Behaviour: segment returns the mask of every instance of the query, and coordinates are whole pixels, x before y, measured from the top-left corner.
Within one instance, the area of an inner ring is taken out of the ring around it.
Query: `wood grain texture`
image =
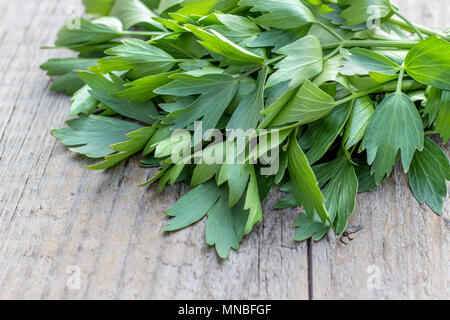
[[[138,159],[134,158],[105,172],[90,172],[83,167],[91,162],[72,154],[47,133],[50,129],[61,127],[67,117],[70,102],[67,96],[48,92],[51,82],[37,66],[50,57],[70,56],[68,52],[39,50],[40,46],[52,44],[58,30],[68,16],[81,9],[79,0],[0,0],[0,298],[51,299],[179,299],[270,299],[379,298],[449,298],[450,275],[449,244],[449,200],[443,217],[437,217],[425,206],[419,206],[409,191],[406,177],[398,170],[376,191],[358,196],[358,207],[352,218],[350,231],[361,225],[363,229],[347,238],[355,238],[346,245],[327,240],[312,244],[309,251],[307,243],[294,243],[292,223],[298,214],[295,210],[273,211],[271,207],[281,195],[275,190],[264,205],[264,222],[244,240],[238,252],[232,252],[228,261],[219,261],[213,249],[204,243],[204,222],[177,233],[164,234],[162,228],[168,220],[163,212],[187,190],[181,186],[170,187],[159,197],[154,187],[144,189],[137,185],[152,175],[153,171],[138,167]],[[379,267],[382,287],[368,290],[369,266]],[[81,279],[79,290],[68,284],[73,276],[71,267],[79,268]],[[427,3],[440,3],[440,22],[445,21],[446,1],[432,0]],[[418,14],[416,21],[433,26],[428,16],[429,10]],[[415,1],[396,1],[401,5]],[[407,4],[406,9],[415,10]]]
[[[425,205],[420,206],[409,189],[407,177],[398,165],[393,174],[375,191],[358,195],[356,210],[350,220],[347,234],[338,242],[329,240],[313,243],[311,261],[312,269],[312,299],[450,299],[450,199],[447,197],[442,216],[437,216]],[[446,0],[421,1],[417,0],[396,0],[401,12],[414,22],[431,27],[449,27],[448,19],[450,8]],[[446,149],[448,154],[450,149],[447,144]]]

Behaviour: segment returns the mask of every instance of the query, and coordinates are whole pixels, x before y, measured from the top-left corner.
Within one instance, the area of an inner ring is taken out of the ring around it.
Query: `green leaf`
[[[367,22],[356,25],[351,26],[347,26],[345,25],[346,21],[341,15],[342,12],[344,8],[340,6],[337,4],[329,4],[328,6],[333,10],[323,15],[323,19],[324,18],[330,21],[333,25],[337,25],[338,26],[342,29],[346,29],[354,31],[366,30],[367,28]]]
[[[211,164],[213,165],[205,164],[198,164],[194,169],[191,181],[191,187],[195,187],[208,181],[218,174],[219,174],[221,168],[221,164]]]
[[[277,71],[268,79],[267,87],[271,87],[288,80],[290,88],[296,87],[301,84],[306,80],[318,75],[322,71],[323,65],[323,59],[321,46],[319,40],[314,36],[307,36],[294,42],[280,49],[277,53],[286,56],[283,60],[275,65]]]
[[[71,95],[83,87],[84,83],[78,76],[76,72],[79,70],[85,70],[90,67],[96,65],[96,59],[80,58],[64,58],[60,59],[50,59],[45,63],[41,65],[41,69],[46,70],[49,76],[62,76],[54,82],[51,87],[51,91],[64,91],[68,94]]]
[[[250,10],[253,11],[266,12],[254,21],[259,25],[265,28],[290,29],[297,28],[307,24],[317,21],[311,11],[299,0],[285,0],[281,1],[277,0],[239,0],[239,6],[245,6],[254,7]]]
[[[441,101],[441,105],[439,111],[439,112],[436,123],[436,129],[439,133],[445,144],[450,138],[450,91],[443,91],[442,94]]]
[[[280,191],[285,192],[289,193],[288,194],[282,197],[278,203],[273,207],[276,209],[283,209],[291,207],[301,207],[301,203],[298,200],[295,195],[295,190],[294,186],[291,181],[280,187]],[[316,218],[320,221],[318,217]]]
[[[302,213],[294,223],[294,227],[297,228],[294,238],[295,240],[300,242],[308,239],[313,238],[314,241],[318,241],[322,239],[327,233],[330,228],[329,224],[325,224],[317,218],[313,218],[309,217],[306,213]]]
[[[391,14],[391,8],[389,0],[338,0],[339,5],[344,6],[349,6],[344,10],[342,11],[341,16],[342,18],[346,19],[346,25],[349,26],[357,25],[368,21],[375,18],[383,18]]]
[[[321,26],[317,24],[313,24],[310,28],[308,32],[309,35],[312,35],[318,38],[320,42],[323,47],[328,46],[333,47],[337,47],[341,44],[339,39]],[[335,26],[325,21],[320,22],[327,27],[342,38],[342,39],[349,40],[354,37],[354,33],[348,30],[343,29]]]
[[[306,80],[304,84],[300,88],[296,94],[278,114],[270,125],[273,126],[279,126],[290,123],[306,124],[317,120],[329,114],[336,104],[335,100],[329,95],[308,80]]]
[[[168,171],[171,167],[172,166],[168,166],[164,167],[160,170],[149,180],[140,185],[141,186],[148,186],[154,183],[163,177]]]
[[[309,135],[312,142],[312,148],[308,151],[306,155],[309,163],[312,164],[316,163],[330,148],[338,136],[342,131],[352,110],[352,104],[344,104],[333,109],[329,115],[323,119],[310,124],[306,135]]]
[[[212,74],[219,73],[225,73],[226,70],[219,67],[214,66],[207,61],[195,59],[196,60],[191,60],[183,61],[185,62],[179,64],[179,66],[184,72],[184,74],[187,74],[199,77],[204,75],[214,73]]]
[[[176,231],[182,229],[195,223],[202,219],[211,209],[220,197],[222,190],[216,186],[214,182],[207,182],[209,183],[202,184],[185,195],[167,210],[166,214],[171,217],[173,217],[164,229],[166,231]]]
[[[98,60],[98,66],[91,68],[91,70],[103,73],[107,73],[113,71],[117,71],[134,70],[131,74],[131,78],[139,78],[144,76],[155,75],[169,71],[175,66],[178,61],[169,54],[162,50],[141,40],[129,38],[122,40],[122,45],[109,49],[105,52],[110,56]]]
[[[371,77],[361,76],[348,76],[350,77],[345,77],[348,82],[348,84],[354,87],[359,90],[363,91],[367,91],[380,87],[381,83],[378,82]],[[351,90],[351,86],[349,89]]]
[[[356,164],[355,171],[358,178],[358,192],[362,193],[363,192],[371,191],[377,188],[379,184],[377,184],[375,180],[375,176],[371,174],[371,167],[368,165],[366,160],[360,159],[353,159],[352,161]]]
[[[219,54],[239,63],[255,63],[260,64],[264,63],[264,58],[257,55],[239,46],[228,39],[219,33],[211,29],[210,32],[205,31],[200,28],[193,25],[186,25],[185,27],[189,29],[193,33],[201,40],[199,43],[207,49],[208,51]]]
[[[161,194],[168,182],[172,187],[177,181],[178,181],[180,176],[182,176],[184,168],[185,168],[185,164],[178,164],[168,167],[168,170],[164,172],[159,181],[158,188],[158,193]]]
[[[450,90],[450,43],[434,36],[420,42],[409,51],[405,61],[405,69],[412,78],[419,82],[441,89]]]
[[[198,42],[197,37],[186,29],[181,29],[184,31],[178,30],[178,34],[172,36],[168,36],[154,41],[153,44],[161,49],[165,51],[180,61],[185,61],[180,63],[180,68],[184,64],[192,63],[193,62],[185,59],[199,59],[208,54],[208,51],[202,46]],[[208,61],[205,60],[197,60],[204,63]]]
[[[157,8],[162,0],[141,0],[146,6],[153,10]]]
[[[92,113],[97,108],[99,101],[89,94],[90,88],[86,85],[80,89],[76,92],[74,94],[71,100],[72,104],[70,108],[70,116],[76,116],[82,113],[88,115]]]
[[[227,115],[232,115],[236,110],[241,102],[251,94],[254,93],[257,87],[257,82],[251,77],[245,77],[239,81],[239,87],[237,92],[235,96],[226,111]],[[213,73],[213,70],[210,71]]]
[[[375,111],[374,104],[372,100],[368,97],[362,97],[356,99],[344,131],[343,140],[345,143],[345,147],[349,149],[354,146],[362,140],[366,134],[367,128],[372,117]]]
[[[242,47],[246,47],[248,43],[252,42],[257,38],[260,33],[259,27],[249,19],[245,17],[238,16],[227,14],[217,14],[215,15],[222,25],[215,25],[211,26],[211,28],[231,41]]]
[[[170,113],[184,109],[191,105],[196,99],[196,98],[191,96],[187,96],[185,97],[176,97],[173,102],[159,104],[159,107],[163,110],[168,113]]]
[[[355,209],[356,197],[358,189],[358,181],[353,164],[348,161],[346,157],[342,156],[328,163],[320,165],[314,169],[316,175],[320,185],[327,183],[323,191],[323,195],[325,198],[325,204],[331,220],[334,220],[335,230],[336,234],[340,235],[346,230],[349,218]]]
[[[155,127],[144,127],[128,134],[125,136],[131,140],[111,145],[110,148],[118,153],[115,153],[105,157],[105,161],[95,165],[90,166],[86,167],[91,170],[103,170],[109,168],[122,161],[128,158],[139,151],[143,150],[149,140],[152,136],[155,131]]]
[[[220,186],[226,182],[228,182],[229,188],[229,208],[234,207],[239,201],[243,195],[247,187],[250,176],[250,165],[234,164],[224,164],[221,168],[218,178],[218,185]]]
[[[202,118],[202,127],[204,131],[215,127],[223,113],[230,103],[236,93],[238,86],[238,81],[231,76],[223,74],[209,74],[199,77],[181,74],[172,76],[175,80],[167,85],[155,90],[154,92],[163,95],[186,96],[200,94],[202,95],[192,103],[189,107],[172,113],[168,115],[164,122],[168,124],[174,123],[174,128],[183,128],[191,124],[196,120]]]
[[[401,68],[401,66],[387,58],[377,53],[367,49],[358,48],[354,48],[349,50],[343,50],[341,53],[344,59],[342,63],[342,68],[340,71],[341,74],[346,75],[367,75],[371,72],[381,73],[387,75],[393,75],[397,73]]]
[[[215,245],[216,251],[220,258],[225,259],[228,257],[231,248],[237,250],[244,234],[244,230],[248,217],[248,212],[244,211],[240,205],[234,208],[229,208],[228,203],[229,196],[227,190],[222,188],[223,192],[218,201],[214,205],[208,213],[208,218],[206,224],[206,242],[211,246]]]
[[[256,145],[249,144],[250,150],[247,159],[252,160],[256,160],[269,154],[269,153],[276,152],[275,148],[279,149],[283,142],[288,139],[288,138],[294,129],[294,126],[288,127],[266,130],[262,131],[258,133],[257,139],[259,143]],[[269,172],[271,176],[273,174]]]
[[[322,192],[325,198],[326,207],[331,221],[334,221],[336,234],[340,235],[346,230],[349,218],[355,208],[357,192],[358,192],[358,179],[353,164],[348,161],[346,157],[342,156],[330,162],[313,167],[317,177],[319,185],[324,188]],[[313,240],[319,240],[326,234],[330,226],[328,221],[324,223],[316,214],[312,215],[305,210],[306,214],[301,215],[294,225],[298,228],[295,239],[298,241],[306,240],[316,234]],[[281,200],[279,207],[290,206],[298,206],[299,204],[289,195]],[[284,191],[296,191],[290,187],[284,187]]]
[[[340,54],[326,60],[323,65],[323,69],[321,73],[314,79],[313,83],[319,87],[327,83],[332,82],[337,82],[341,84],[345,85],[343,78],[340,74],[341,64],[342,58]]]
[[[325,199],[320,190],[314,173],[310,166],[304,153],[298,144],[295,135],[292,135],[288,151],[288,166],[291,179],[295,189],[295,194],[299,203],[302,203],[305,212],[312,218],[316,213],[323,222],[329,220],[329,216],[324,203]]]
[[[369,74],[371,79],[375,81],[376,84],[380,84],[388,82],[394,80],[398,78],[398,74],[388,75],[383,73],[373,72],[375,71],[370,71]]]
[[[434,142],[427,138],[425,138],[424,149],[420,152],[416,152],[412,161],[409,173],[409,184],[417,200],[422,204],[426,202],[435,213],[440,214],[442,213],[444,201],[447,195],[447,187],[446,180],[450,180],[450,164],[447,155]]]
[[[181,135],[178,140],[177,138],[176,140],[174,136],[167,137],[167,138],[163,140],[158,142],[156,145],[155,153],[155,157],[160,158],[172,156],[176,150],[184,150],[185,147],[190,147],[190,140],[186,132],[186,135]]]
[[[159,180],[158,187],[158,195],[162,192],[168,183],[173,186],[177,182],[184,181],[187,177],[188,170],[186,170],[185,164],[178,164],[174,165],[163,166],[161,170],[157,172],[153,178],[146,182],[140,185],[143,186],[147,186],[152,184]]]
[[[79,72],[80,78],[92,89],[88,92],[98,100],[119,114],[132,119],[138,120],[147,124],[152,124],[160,118],[160,117],[154,105],[151,101],[144,103],[132,103],[125,99],[112,97],[112,94],[117,92],[123,89],[123,83],[121,83],[110,81],[102,75],[85,71]]]
[[[288,161],[288,154],[283,149],[280,153],[279,160],[279,169],[277,173],[275,174],[274,179],[274,183],[277,185],[279,185],[282,181],[285,175],[287,169]]]
[[[96,59],[82,58],[60,58],[58,59],[50,59],[46,62],[40,66],[40,68],[47,71],[47,75],[52,76],[57,76],[64,75],[73,71],[84,70],[96,64]]]
[[[140,163],[141,166],[145,168],[158,168],[162,166],[162,162],[166,159],[155,158],[151,157],[149,158],[143,159]]]
[[[258,77],[257,84],[254,90],[250,93],[244,96],[240,102],[237,108],[234,112],[227,126],[227,129],[241,129],[245,131],[249,129],[255,129],[262,118],[261,113],[264,107],[264,91],[265,81],[267,77],[268,72],[268,68],[266,66],[260,73]]]
[[[109,41],[111,42],[107,42],[99,44],[88,44],[77,46],[73,46],[69,47],[71,51],[72,50],[78,52],[79,56],[88,58],[89,57],[103,57],[104,55],[104,51],[110,48],[120,45],[120,42],[116,41]]]
[[[72,95],[84,86],[84,84],[75,71],[74,72],[70,72],[60,77],[53,82],[50,88],[51,91],[63,91],[68,95]]]
[[[83,18],[79,18],[80,24],[79,26],[65,26],[59,31],[55,45],[63,47],[81,46],[104,43],[117,38],[121,36],[121,25],[120,20],[117,19],[117,27],[115,27],[110,24],[106,25],[104,21],[100,20],[96,23],[96,21],[90,21]],[[107,17],[111,19],[115,19],[117,18]]]
[[[279,97],[274,99],[274,101],[265,109],[261,112],[264,116],[266,116],[262,122],[259,127],[259,129],[264,129],[268,127],[277,116],[280,112],[287,104],[294,97],[298,90],[295,88],[285,92]]]
[[[141,103],[150,100],[158,95],[152,91],[167,84],[173,80],[168,77],[175,74],[179,71],[174,71],[166,73],[161,73],[157,75],[150,76],[144,77],[124,85],[129,88],[122,91],[112,94],[113,97],[129,99],[128,100],[135,103]]]
[[[159,22],[157,22],[151,18],[159,17],[154,13],[146,6],[142,2],[138,0],[115,0],[115,3],[110,12],[110,16],[117,17],[122,23],[124,28],[128,29],[137,25],[145,27],[150,30],[154,29],[159,30],[166,30]]]
[[[372,173],[375,173],[376,182],[379,183],[385,175],[390,175],[396,160],[399,148],[401,152],[401,159],[405,173],[409,170],[410,164],[415,151],[423,148],[424,133],[423,126],[420,116],[415,106],[408,96],[400,92],[397,92],[386,97],[383,101],[377,108],[368,128],[362,147],[367,150],[368,163],[372,165]]]
[[[260,33],[258,37],[250,43],[247,43],[247,46],[256,48],[261,47],[273,47],[273,52],[276,52],[283,47],[288,45],[305,36],[309,30],[309,26],[286,30],[274,29],[269,30],[265,32]]]
[[[282,210],[282,209],[299,207],[302,205],[299,205],[296,198],[294,193],[291,193],[287,195],[282,197],[279,201],[273,208],[277,210]],[[296,240],[299,241],[304,241],[302,240]]]
[[[83,4],[85,7],[85,11],[86,13],[95,14],[106,16],[110,14],[109,13],[114,4],[115,0],[83,0]]]
[[[247,190],[246,198],[244,206],[244,210],[249,210],[249,214],[248,219],[245,226],[244,233],[246,235],[250,233],[253,229],[256,224],[262,221],[263,214],[262,209],[260,195],[257,178],[254,166],[250,164],[250,178]]]
[[[266,200],[272,188],[276,186],[275,180],[275,176],[273,175],[264,175],[262,171],[261,173],[256,176],[258,184],[258,190],[259,196],[261,200],[262,201]]]
[[[122,23],[118,18],[110,16],[103,16],[105,17],[100,17],[90,21],[96,24],[109,27],[110,28],[117,31],[119,35],[122,35],[123,27]]]
[[[214,11],[227,12],[235,8],[237,5],[238,0],[185,0],[180,3],[182,8],[178,12],[179,14],[186,15],[194,14],[195,15],[206,15]]]
[[[162,14],[166,11],[171,8],[173,8],[183,2],[185,0],[163,0],[165,1],[160,1],[157,11],[157,13]]]
[[[188,31],[181,26],[175,21],[170,19],[156,18],[153,19],[158,22],[162,25],[168,29],[173,31],[176,32],[184,33]]]
[[[129,122],[109,117],[92,115],[88,117],[82,116],[72,120],[67,121],[67,125],[71,128],[65,128],[52,130],[51,134],[61,141],[65,146],[72,146],[71,151],[82,154],[90,158],[102,158],[115,152],[109,146],[126,140],[126,134],[127,134],[140,128],[140,126]]]
[[[413,102],[423,102],[427,100],[425,93],[425,90],[415,90],[417,91],[412,91],[407,93],[409,97],[410,97]]]
[[[149,154],[155,150],[159,144],[159,143],[168,138],[171,137],[172,132],[170,127],[168,126],[162,126],[159,121],[152,126],[155,127],[155,131],[151,138],[150,139],[143,152],[144,156]]]
[[[439,112],[440,106],[441,104],[442,90],[437,89],[433,87],[430,87],[430,89],[427,95],[427,99],[425,103],[422,104],[425,105],[424,112],[423,111],[424,116],[428,116],[428,126],[431,126],[435,121]]]

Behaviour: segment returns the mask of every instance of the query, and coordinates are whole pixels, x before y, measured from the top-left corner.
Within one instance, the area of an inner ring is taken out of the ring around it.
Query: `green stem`
[[[315,24],[319,26],[335,37],[335,38],[341,42],[345,40],[338,34],[336,32],[326,25],[318,21],[316,21]]]
[[[249,8],[250,7],[241,6],[239,7],[238,7],[234,9],[233,9],[228,12],[227,13],[231,15],[238,15],[243,12],[247,11]]]
[[[265,62],[265,65],[268,65],[278,62],[286,57],[285,55],[281,55]]]
[[[356,149],[358,145],[356,145],[358,144],[354,145],[350,152],[350,155],[352,155]]]
[[[402,68],[401,68],[397,84],[396,93],[401,93],[402,91],[402,84],[404,76],[404,72],[405,72],[403,65]]]
[[[188,62],[193,61],[191,60],[196,58],[191,58],[193,59],[173,59],[174,62],[179,63]]]
[[[425,40],[425,38],[419,29],[410,21],[403,15],[402,15],[396,7],[392,6],[391,7],[392,9],[396,15],[400,18],[418,35],[421,40]]]
[[[126,30],[119,33],[119,34],[123,36],[129,35],[130,36],[141,36],[145,37],[158,36],[163,34],[167,34],[167,32],[154,32],[140,31],[136,31]]]
[[[237,83],[238,82],[250,75],[262,69],[262,66],[258,66],[258,67],[251,70],[243,74],[237,78],[236,79]]]
[[[424,34],[428,35],[429,36],[437,36],[447,40],[450,40],[450,36],[446,35],[445,33],[416,24],[413,25]],[[394,24],[409,32],[414,32],[414,30],[409,26],[410,25],[402,20],[392,17],[389,20],[389,22]]]
[[[345,40],[341,42],[341,43],[323,46],[322,49],[332,49],[340,46],[345,47],[364,47],[368,48],[377,47],[383,47],[407,49],[411,48],[419,42],[418,40]]]
[[[365,96],[376,93],[389,92],[395,92],[398,87],[398,81],[391,81],[369,90],[354,92],[348,96],[340,100],[336,101],[336,105],[341,105],[351,101],[356,98],[364,97]],[[407,92],[412,90],[416,90],[425,88],[426,86],[419,83],[413,80],[405,80],[401,82],[401,88],[400,88],[402,92]]]
[[[371,90],[365,91],[352,92],[352,94],[340,100],[336,101],[336,106],[341,105],[350,102],[355,99],[358,98],[374,93],[375,92],[371,92],[375,89]]]
[[[358,165],[352,160],[352,155],[354,151],[358,145],[359,144],[357,144],[353,147],[351,151],[350,150],[349,152],[345,146],[345,144],[343,140],[341,144],[341,149],[344,154],[349,162],[356,166]]]
[[[426,130],[425,135],[429,136],[427,135],[432,135],[439,134],[441,133],[435,130],[431,130],[433,131],[427,131]]]
[[[341,50],[342,46],[338,46],[338,47],[325,57],[323,60],[326,61],[331,58],[333,57]]]

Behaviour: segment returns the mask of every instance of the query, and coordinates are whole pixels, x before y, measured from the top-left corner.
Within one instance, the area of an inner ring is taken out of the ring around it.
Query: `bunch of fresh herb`
[[[73,95],[68,128],[52,130],[52,134],[73,151],[91,158],[104,158],[103,162],[87,167],[92,170],[106,169],[138,153],[143,154],[142,166],[160,168],[154,178],[145,184],[159,182],[159,192],[168,184],[184,182],[193,188],[166,212],[172,218],[164,230],[171,231],[182,229],[206,217],[206,242],[214,246],[219,256],[224,259],[263,218],[261,203],[272,188],[278,186],[289,194],[281,199],[276,208],[304,207],[296,223],[296,240],[321,239],[331,228],[338,237],[346,230],[348,219],[354,210],[357,193],[375,189],[391,172],[399,160],[409,177],[410,188],[419,202],[426,203],[438,214],[442,212],[450,173],[449,157],[428,136],[439,133],[445,144],[450,135],[450,34],[415,25],[398,12],[398,8],[387,0],[84,0],[86,13],[94,15],[93,19],[74,19],[60,30],[55,47],[78,51],[78,58],[51,59],[41,66],[52,76],[60,76],[51,87]],[[237,149],[237,140],[228,137],[224,141],[208,144],[205,139],[192,143],[190,136],[199,122],[204,130],[217,129],[221,132],[252,132],[253,139],[245,140],[243,161],[234,161],[241,155],[234,152],[230,162],[207,162],[201,151],[213,154]],[[191,151],[190,155],[177,162],[171,156],[181,149]],[[185,140],[176,140],[173,136],[180,128],[189,134]],[[272,161],[253,161],[264,155]],[[276,161],[275,171],[266,169]]]

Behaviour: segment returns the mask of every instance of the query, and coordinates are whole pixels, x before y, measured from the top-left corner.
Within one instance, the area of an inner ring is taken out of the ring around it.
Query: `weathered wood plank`
[[[442,217],[437,216],[425,205],[420,206],[414,198],[408,187],[408,179],[398,166],[393,175],[384,182],[382,186],[373,192],[358,195],[357,207],[349,223],[351,227],[348,233],[363,229],[344,238],[338,242],[327,240],[312,244],[312,296],[316,299],[435,299],[450,298],[450,199],[447,199]],[[432,27],[449,27],[448,18],[449,10],[448,1],[395,0],[405,15],[414,22]]]
[[[71,154],[48,134],[49,129],[62,126],[70,104],[68,97],[48,92],[50,82],[37,66],[56,53],[38,50],[40,45],[52,45],[57,29],[63,24],[69,7],[80,2],[47,0],[32,2],[21,0],[9,4],[4,22],[7,33],[2,38],[1,72],[9,87],[1,86],[2,138],[0,142],[2,153],[0,165],[0,180],[2,184],[0,226],[0,298],[257,298],[290,298],[307,299],[308,292],[306,244],[294,244],[291,225],[297,213],[293,210],[282,212],[271,211],[272,199],[266,207],[267,220],[258,232],[247,238],[238,254],[232,253],[228,261],[219,261],[213,249],[204,244],[204,223],[176,234],[166,235],[161,231],[167,220],[164,212],[182,193],[179,187],[170,188],[159,197],[153,187],[148,190],[137,186],[153,173],[138,167],[136,158],[106,172],[89,172],[83,168],[88,162]],[[81,289],[73,290],[67,287],[67,269],[75,265],[81,272]],[[19,15],[21,19],[8,23]]]
[[[319,299],[402,299],[450,298],[450,266],[449,251],[450,239],[449,235],[450,225],[449,201],[446,202],[443,217],[438,217],[425,205],[419,206],[408,188],[407,178],[400,168],[396,168],[395,173],[379,188],[372,192],[360,195],[357,202],[357,208],[350,222],[351,230],[363,229],[347,236],[337,243],[329,240],[312,244],[312,271],[313,297]]]
[[[418,24],[426,26],[432,28],[450,28],[450,23],[448,18],[450,13],[450,9],[449,4],[447,0],[433,0],[429,1],[417,0],[396,0],[392,3],[398,4],[401,12],[405,13],[408,18],[412,21]]]
[[[104,172],[89,172],[83,168],[90,162],[71,154],[48,134],[49,130],[63,125],[70,103],[68,97],[48,92],[50,81],[37,66],[50,57],[68,56],[66,52],[39,50],[40,45],[52,45],[57,31],[74,8],[80,8],[79,0],[17,0],[13,2],[1,0],[0,5],[0,132],[0,298],[88,298],[131,299],[162,298],[307,299],[309,295],[307,243],[294,243],[292,223],[298,214],[295,210],[275,211],[270,209],[280,195],[275,190],[264,206],[265,218],[263,224],[245,239],[238,253],[233,252],[227,261],[218,261],[214,251],[204,243],[204,222],[175,234],[163,234],[162,227],[167,221],[164,211],[186,191],[182,186],[171,187],[159,197],[154,187],[144,189],[137,186],[154,172],[139,167],[137,158]],[[325,240],[312,246],[313,294],[315,298],[390,297],[445,297],[448,291],[448,223],[420,207],[410,194],[404,177],[398,172],[375,192],[361,195],[351,225],[365,225],[359,237],[346,246],[338,246]],[[365,290],[368,263],[380,266],[383,276],[384,292]],[[67,271],[80,270],[80,289],[67,282],[77,277]],[[449,202],[444,216],[448,217]]]

